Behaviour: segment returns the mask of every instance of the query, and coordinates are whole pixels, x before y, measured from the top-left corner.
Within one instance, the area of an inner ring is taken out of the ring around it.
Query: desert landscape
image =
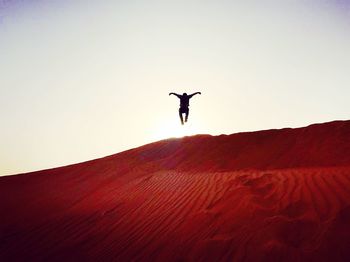
[[[99,159],[73,165],[19,175],[0,177],[0,261],[349,261],[350,254],[350,121],[334,121],[301,128],[258,131],[217,136],[204,135],[164,140]]]

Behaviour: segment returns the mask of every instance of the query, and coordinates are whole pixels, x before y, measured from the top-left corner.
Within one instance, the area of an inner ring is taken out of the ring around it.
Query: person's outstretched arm
[[[190,95],[190,97],[192,97],[197,94],[200,94],[201,96],[201,92],[196,92]]]
[[[178,97],[179,99],[180,95],[172,92],[168,94],[170,95],[168,96],[173,95],[174,95]]]

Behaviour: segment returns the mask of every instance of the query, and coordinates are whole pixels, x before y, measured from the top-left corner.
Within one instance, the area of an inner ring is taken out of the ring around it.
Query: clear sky
[[[64,165],[102,157],[164,138],[201,133],[214,135],[283,127],[296,127],[339,119],[350,119],[350,1],[332,0],[225,1],[221,0],[205,1],[182,0],[176,1],[98,1],[38,0],[0,1],[0,175],[19,173]],[[178,99],[174,96],[168,96],[168,92],[191,93],[198,91],[203,92],[191,100],[189,123],[182,127],[178,118]]]

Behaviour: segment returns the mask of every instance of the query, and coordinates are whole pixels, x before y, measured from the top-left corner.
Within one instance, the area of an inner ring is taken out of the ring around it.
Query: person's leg
[[[185,118],[185,122],[187,122],[189,114],[189,109],[188,107],[186,111],[185,114],[186,112]]]
[[[181,107],[179,110],[179,115],[181,122],[182,126],[184,123],[182,113]]]

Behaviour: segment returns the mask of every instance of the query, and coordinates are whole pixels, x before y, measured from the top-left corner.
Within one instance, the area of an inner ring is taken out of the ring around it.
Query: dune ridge
[[[212,137],[207,135],[165,140],[103,158],[69,166],[14,176],[0,177],[0,207],[2,211],[0,227],[0,261],[28,260],[43,261],[81,260],[126,261],[154,260],[160,261],[347,261],[350,257],[350,121],[335,121],[302,128],[259,131]]]

